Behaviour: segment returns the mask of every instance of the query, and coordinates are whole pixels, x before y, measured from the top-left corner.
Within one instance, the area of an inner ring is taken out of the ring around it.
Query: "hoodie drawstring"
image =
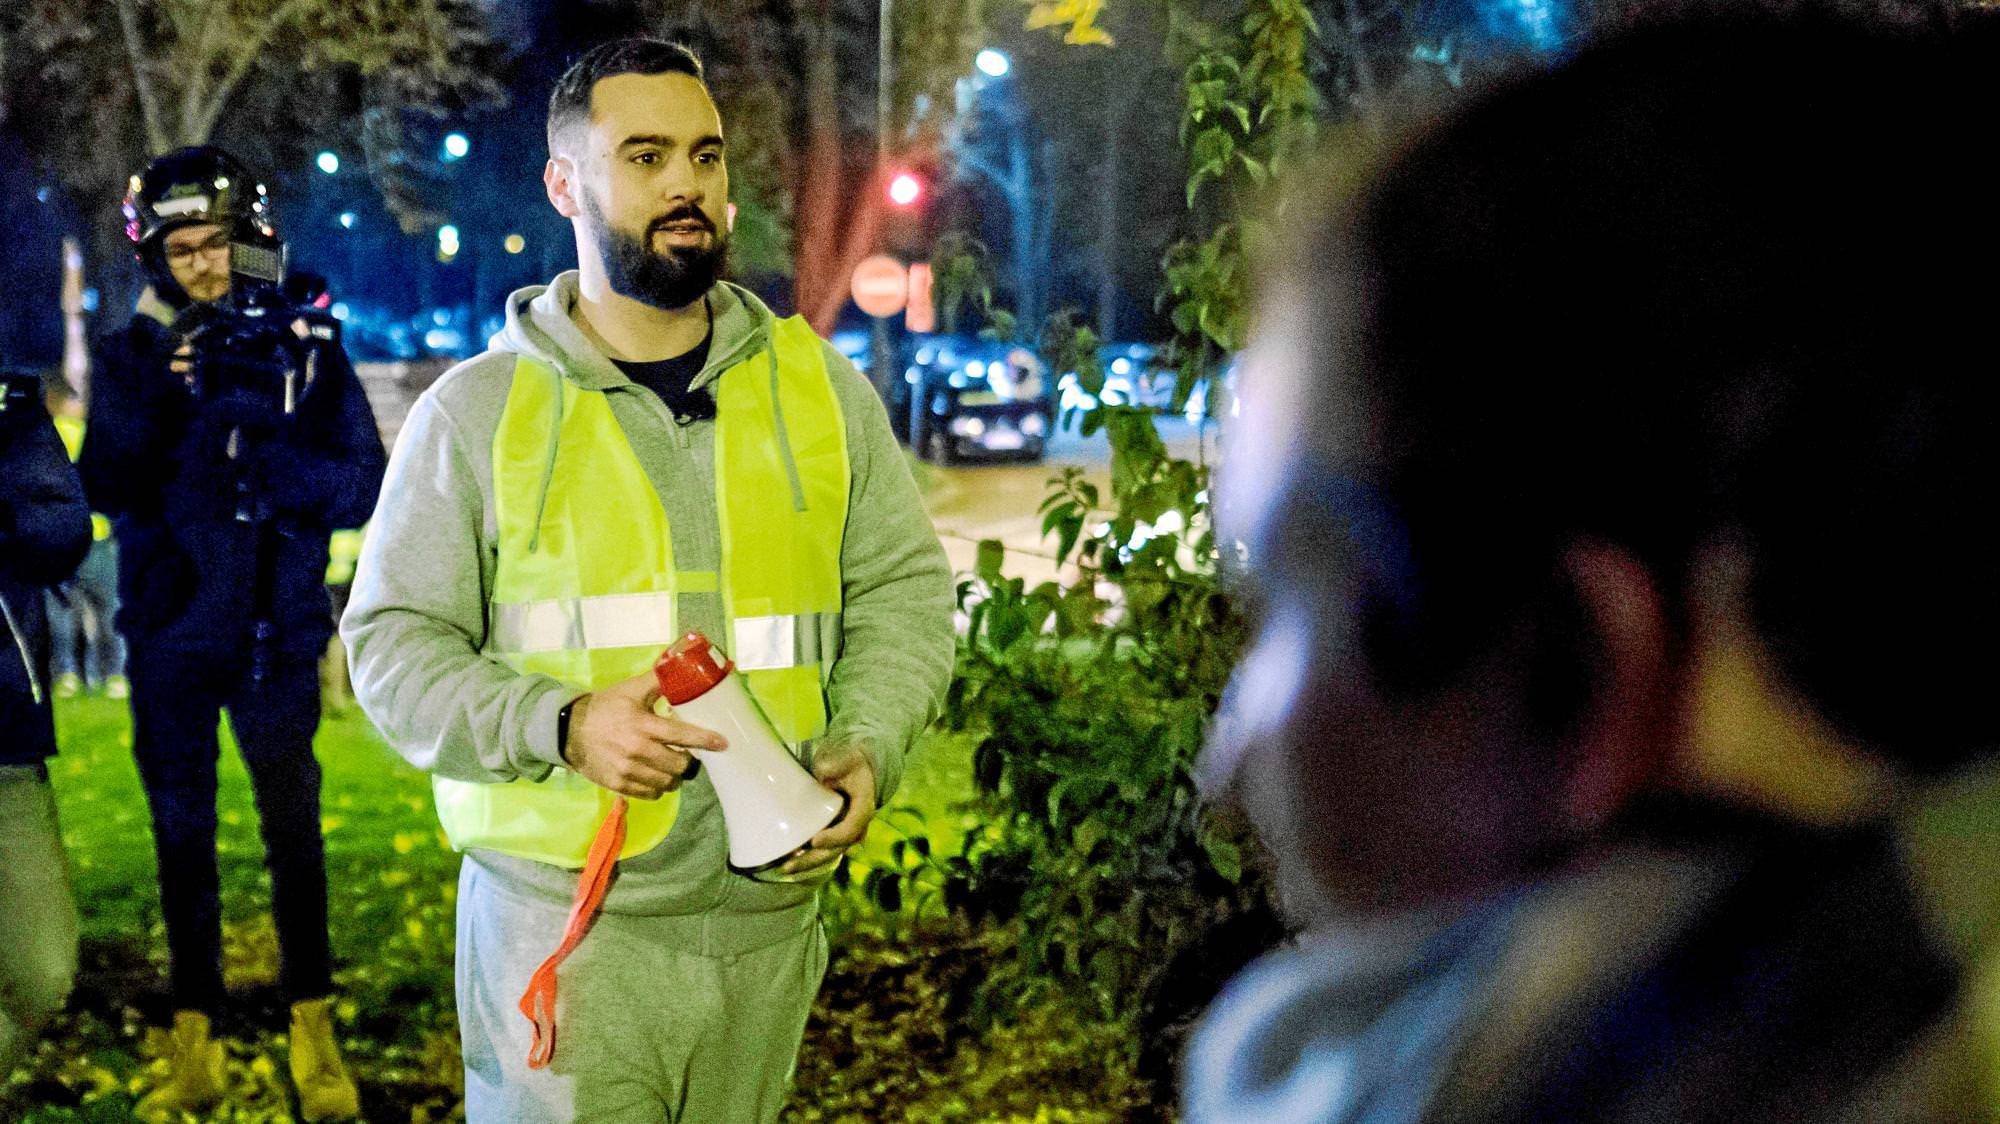
[[[800,477],[789,441],[780,394],[780,374],[777,355],[776,324],[773,320],[767,324],[768,351],[770,376],[770,391],[773,407],[775,434],[791,490],[794,510],[799,513],[807,510]]]
[[[532,554],[538,551],[539,535],[547,498],[551,485],[557,458],[561,426],[564,418],[564,378],[554,365],[549,365],[548,369],[555,382],[555,404],[544,471],[540,486],[528,550]]]
[[[4,623],[17,648],[30,689],[31,701],[36,707],[43,703],[44,697],[35,662],[30,652],[25,634],[21,630],[4,595],[0,595],[0,619],[4,619]]]

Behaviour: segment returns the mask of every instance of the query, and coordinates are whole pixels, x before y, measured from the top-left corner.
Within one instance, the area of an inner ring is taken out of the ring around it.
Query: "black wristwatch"
[[[559,757],[566,761],[566,747],[572,711],[577,699],[572,699],[562,706],[558,712],[556,736],[558,753]]]

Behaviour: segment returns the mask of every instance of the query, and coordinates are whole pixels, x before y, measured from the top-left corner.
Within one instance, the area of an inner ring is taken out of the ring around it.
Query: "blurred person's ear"
[[[1576,724],[1559,810],[1566,827],[1580,835],[1589,835],[1615,817],[1637,793],[1660,778],[1670,757],[1672,699],[1676,692],[1676,670],[1671,651],[1667,608],[1652,575],[1630,552],[1598,540],[1576,542],[1564,553],[1563,566],[1592,635],[1588,695]]]

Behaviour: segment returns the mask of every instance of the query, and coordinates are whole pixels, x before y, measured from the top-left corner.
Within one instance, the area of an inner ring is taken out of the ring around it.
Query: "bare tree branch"
[[[221,83],[217,86],[208,104],[203,110],[196,129],[190,130],[192,135],[188,143],[201,143],[206,140],[236,88],[261,55],[273,35],[287,24],[295,14],[304,8],[309,0],[285,0],[261,27],[242,43],[238,54]]]
[[[141,40],[133,0],[115,0],[127,54],[140,104],[150,152],[156,155],[167,151],[170,146],[157,101],[156,93]]]
[[[208,0],[203,6],[199,29],[195,38],[196,45],[186,81],[182,91],[179,123],[182,133],[186,134],[190,122],[194,121],[206,91],[213,58],[216,53],[215,39],[219,22],[217,11],[225,6],[228,0]]]

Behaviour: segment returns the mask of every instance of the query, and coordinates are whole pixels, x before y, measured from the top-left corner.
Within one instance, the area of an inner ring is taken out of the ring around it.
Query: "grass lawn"
[[[452,997],[453,903],[459,857],[446,847],[431,810],[428,780],[394,754],[357,710],[327,717],[316,742],[325,773],[323,809],[340,1024],[362,1089],[365,1120],[413,1121],[451,1118],[458,1109],[459,1067]],[[82,924],[82,967],[70,1009],[50,1030],[30,1063],[9,1078],[0,1113],[20,1112],[30,1121],[122,1121],[159,1074],[160,1024],[170,1016],[165,990],[165,954],[148,813],[130,750],[130,723],[124,703],[81,697],[57,704],[62,753],[51,764]],[[283,1042],[287,1012],[277,988],[277,951],[268,913],[269,891],[249,782],[224,726],[218,837],[231,1008],[217,1022],[231,1052],[231,1094],[218,1120],[289,1120],[291,1105]],[[970,793],[969,755],[963,742],[937,736],[918,748],[895,806],[919,810],[941,852],[954,848],[970,821],[958,804]],[[895,945],[903,919],[870,919],[857,891],[829,912],[845,936],[827,990],[852,997],[858,987],[883,987],[885,967],[911,961]],[[1053,1110],[985,1112],[958,1099],[957,1108],[833,1111],[817,1097],[796,1098],[792,1119],[1115,1119],[1103,1099],[1087,1088]],[[855,858],[861,864],[885,862],[901,833],[885,822]],[[814,1071],[811,1055],[827,1031],[824,1010],[808,1033],[800,1084]],[[979,1066],[982,1044],[961,1042],[952,1049],[954,1066]],[[921,1097],[928,1078],[906,1074],[907,1096]],[[852,949],[866,946],[865,965],[849,971]],[[1065,1084],[1094,1080],[1072,1072]],[[917,1011],[921,1002],[884,1007]],[[891,822],[916,823],[900,813]]]

